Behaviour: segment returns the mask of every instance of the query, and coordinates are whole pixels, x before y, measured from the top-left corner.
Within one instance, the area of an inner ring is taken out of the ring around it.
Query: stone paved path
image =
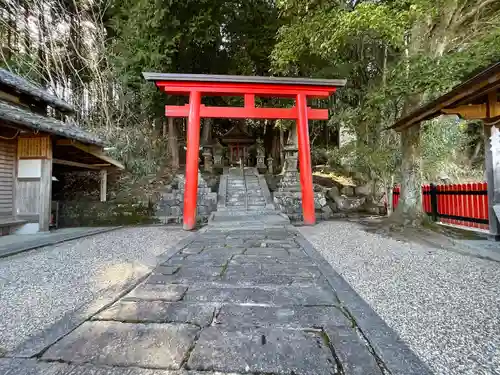
[[[189,375],[230,374],[344,375],[431,374],[428,370],[394,334],[330,267],[298,232],[289,225],[264,225],[250,229],[237,225],[219,230],[214,225],[194,236],[178,252],[166,254],[153,272],[131,290],[72,329],[61,330],[46,347],[35,352],[21,348],[0,361],[0,374],[102,375]]]

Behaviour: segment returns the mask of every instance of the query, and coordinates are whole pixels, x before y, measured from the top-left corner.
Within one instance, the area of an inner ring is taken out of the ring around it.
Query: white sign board
[[[22,159],[18,161],[18,178],[41,178],[41,171],[42,159]]]

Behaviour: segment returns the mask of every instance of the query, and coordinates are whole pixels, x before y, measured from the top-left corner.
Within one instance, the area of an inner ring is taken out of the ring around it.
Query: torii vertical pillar
[[[200,138],[200,116],[201,94],[199,91],[190,91],[187,137],[186,167],[185,178],[184,207],[183,218],[183,230],[194,230],[196,223],[197,192],[198,190],[198,157]]]
[[[300,178],[302,197],[302,202],[304,223],[307,225],[315,225],[315,220],[314,199],[310,148],[308,124],[308,115],[307,98],[304,93],[297,94],[297,99],[296,99],[298,118],[297,131],[299,155]]]

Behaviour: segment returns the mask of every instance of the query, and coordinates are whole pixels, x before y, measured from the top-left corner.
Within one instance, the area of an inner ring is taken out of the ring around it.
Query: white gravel
[[[403,243],[376,234],[366,233],[357,223],[343,222],[324,222],[312,227],[301,227],[300,231],[330,263],[373,308],[409,345],[431,368],[436,374],[449,375],[500,375],[500,263],[466,256],[451,252],[429,248],[420,245]]]
[[[13,349],[28,338],[54,323],[65,314],[92,300],[98,291],[116,284],[133,274],[133,270],[143,264],[151,266],[156,256],[166,251],[170,247],[189,234],[179,228],[163,227],[145,227],[141,228],[126,228],[39,249],[11,257],[0,259],[0,351],[7,351]]]

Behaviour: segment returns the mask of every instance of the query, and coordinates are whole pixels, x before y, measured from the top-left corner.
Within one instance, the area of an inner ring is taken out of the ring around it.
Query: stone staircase
[[[256,168],[247,167],[243,169],[239,168],[228,168],[222,176],[219,191],[218,211],[256,212],[274,210],[274,206],[264,176],[260,175]]]
[[[226,199],[226,208],[230,210],[244,210],[248,211],[257,210],[257,211],[266,209],[266,201],[261,187],[259,182],[258,173],[256,174],[253,168],[245,168],[242,172],[240,168],[229,169],[227,180]]]
[[[220,180],[217,207],[217,211],[212,213],[209,221],[209,225],[214,225],[219,228],[232,228],[240,226],[254,227],[256,228],[267,227],[276,225],[280,226],[289,224],[289,219],[284,215],[276,211],[264,176],[259,174],[256,168],[247,167],[243,169],[239,168],[226,168]]]

